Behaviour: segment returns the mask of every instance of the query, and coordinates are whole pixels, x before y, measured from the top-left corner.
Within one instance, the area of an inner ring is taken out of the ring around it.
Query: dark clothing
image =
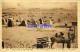
[[[64,41],[63,43],[63,49],[64,47]]]
[[[2,48],[4,48],[4,42],[2,40]]]
[[[66,26],[67,26],[66,22],[65,25]]]
[[[51,39],[51,47],[52,49],[52,45],[53,45],[55,41],[54,37],[49,38]]]
[[[66,38],[62,37],[62,41],[63,47],[64,48],[65,39]]]
[[[58,34],[56,32],[55,37],[58,37]]]
[[[42,48],[44,47],[40,44],[37,44],[37,48]]]
[[[39,19],[40,23],[41,25],[42,23],[42,19]]]
[[[70,48],[71,46],[71,38],[68,38],[67,44],[67,48]]]
[[[67,44],[67,48],[70,48],[70,42],[68,40]]]
[[[9,20],[8,23],[8,27],[13,27],[14,25],[13,21],[11,20]]]
[[[59,37],[63,37],[64,33],[60,32],[60,33]]]
[[[70,32],[68,32],[68,39],[70,36]]]
[[[71,37],[72,38],[72,42],[74,42],[75,36],[73,33]]]
[[[63,37],[64,33],[60,32]]]
[[[6,24],[4,23],[4,19],[2,19],[2,25]]]
[[[26,26],[26,24],[24,20],[23,20],[21,24],[18,26]]]
[[[54,43],[55,42],[51,42],[51,49],[52,47]]]

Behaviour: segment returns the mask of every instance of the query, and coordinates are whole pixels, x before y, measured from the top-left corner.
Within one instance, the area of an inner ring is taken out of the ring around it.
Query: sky
[[[75,2],[2,2],[2,7],[3,9],[10,8],[21,8],[25,9],[30,8],[60,8],[73,9],[77,9],[77,3]]]

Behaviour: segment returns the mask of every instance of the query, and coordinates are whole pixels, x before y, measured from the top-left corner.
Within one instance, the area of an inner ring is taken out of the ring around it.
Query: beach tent
[[[26,26],[26,21],[24,20],[22,20],[21,24],[18,25],[20,26]]]
[[[5,20],[3,18],[2,20],[2,25],[6,24],[5,23]]]
[[[14,22],[11,18],[7,20],[9,21],[8,22],[7,26],[9,27],[13,27],[14,26]]]
[[[30,20],[31,25],[36,25],[36,23],[34,19],[32,17]]]
[[[40,24],[42,24],[42,19],[40,17],[39,22],[40,20]]]
[[[36,24],[37,24],[39,28],[40,25],[40,21],[38,20],[36,20]]]

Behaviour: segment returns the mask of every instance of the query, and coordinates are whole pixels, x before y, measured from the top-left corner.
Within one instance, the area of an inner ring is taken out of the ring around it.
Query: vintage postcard
[[[21,49],[19,50],[24,49],[29,49],[33,50],[34,49],[38,50],[38,49],[42,50],[46,49],[50,50],[48,49],[54,50],[59,49],[57,50],[61,49],[63,50],[65,49],[69,51],[70,50],[72,51],[75,49],[77,49],[78,52],[79,46],[79,33],[78,35],[79,31],[78,32],[79,24],[79,16],[78,16],[79,11],[78,7],[79,9],[79,0],[73,1],[30,1],[22,0],[24,1],[18,0],[19,1],[15,0],[16,1],[12,0],[11,1],[9,0],[2,0],[1,3],[2,7],[1,11],[2,9],[2,16],[0,17],[1,21],[1,26],[2,30],[1,28],[2,33],[1,36],[2,34],[1,41],[1,49]],[[73,50],[72,50],[71,49],[73,49]]]

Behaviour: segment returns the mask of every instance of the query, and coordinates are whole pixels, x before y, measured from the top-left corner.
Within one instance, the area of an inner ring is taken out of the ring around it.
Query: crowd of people
[[[71,42],[74,42],[75,36],[74,34],[70,34],[70,32],[68,32],[66,38],[68,36],[67,40],[64,36],[65,34],[62,32],[60,32],[59,36],[57,32],[55,35],[55,37],[51,37],[50,40],[51,38],[51,49],[52,47],[55,42],[60,43],[62,43],[63,45],[63,49],[64,47],[65,42],[66,44],[67,42],[67,48],[71,48]]]

